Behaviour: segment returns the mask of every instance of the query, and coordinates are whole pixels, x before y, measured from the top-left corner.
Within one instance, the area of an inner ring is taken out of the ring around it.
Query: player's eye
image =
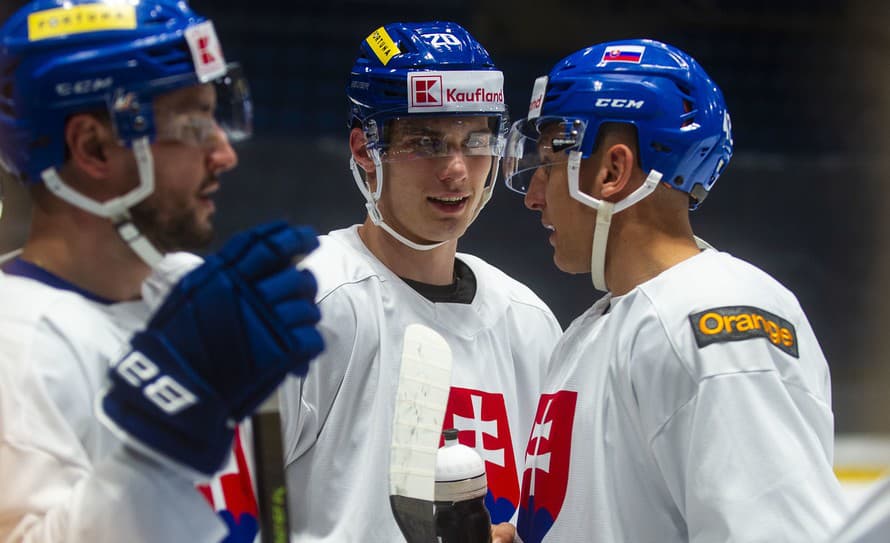
[[[486,132],[481,132],[479,133],[474,133],[469,135],[463,146],[466,154],[473,155],[490,154],[491,134]]]
[[[443,139],[433,136],[425,135],[410,138],[406,143],[406,149],[415,154],[422,156],[434,156],[440,153],[442,149],[447,147]]]

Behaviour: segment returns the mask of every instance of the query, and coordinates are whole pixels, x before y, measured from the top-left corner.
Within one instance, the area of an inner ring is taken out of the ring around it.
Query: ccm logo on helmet
[[[715,343],[734,341],[740,341],[757,338],[765,338],[774,346],[795,358],[799,358],[797,337],[794,326],[787,320],[761,309],[749,306],[728,306],[708,310],[690,315],[689,319],[699,348]]]
[[[641,109],[646,101],[642,100],[638,100],[619,98],[598,98],[595,103],[596,108],[597,107],[628,108],[629,109]]]
[[[108,78],[84,80],[73,82],[65,82],[57,84],[55,88],[57,95],[62,96],[66,96],[87,94],[110,88],[114,83],[113,77]]]

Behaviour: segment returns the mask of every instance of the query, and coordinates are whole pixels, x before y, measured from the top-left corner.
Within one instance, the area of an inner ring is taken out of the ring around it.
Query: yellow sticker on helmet
[[[31,14],[28,18],[28,34],[30,42],[67,35],[98,31],[136,29],[136,14],[134,5],[119,3],[98,3],[52,9]]]
[[[372,50],[384,66],[385,66],[392,57],[401,53],[394,41],[386,31],[384,27],[380,27],[366,38],[366,41],[370,46]]]

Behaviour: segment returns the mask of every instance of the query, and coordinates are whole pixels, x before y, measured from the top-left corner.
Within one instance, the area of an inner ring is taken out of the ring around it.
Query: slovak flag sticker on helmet
[[[467,71],[421,71],[409,72],[407,77],[408,113],[482,112],[504,111],[503,72],[493,70]]]
[[[646,46],[626,45],[614,45],[606,47],[601,60],[600,65],[604,65],[610,62],[619,62],[640,63]]]
[[[554,394],[541,394],[526,453],[526,464],[523,476],[522,491],[518,521],[518,532],[524,543],[539,543],[549,531],[558,516],[566,496],[570,465],[572,435],[577,393],[573,391],[560,391]]]
[[[213,25],[211,21],[207,21],[192,26],[185,30],[185,37],[188,43],[197,75],[200,82],[205,83],[218,78],[226,74],[227,69],[221,46]]]
[[[452,387],[449,396],[443,427],[459,429],[458,440],[461,444],[474,448],[484,460],[488,487],[485,503],[494,524],[509,521],[515,512],[519,502],[519,477],[506,408],[503,395],[499,393],[490,393],[466,388]]]

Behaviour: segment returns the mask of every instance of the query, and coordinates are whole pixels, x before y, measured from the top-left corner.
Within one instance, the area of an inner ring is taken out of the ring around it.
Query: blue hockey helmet
[[[183,0],[33,0],[13,15],[0,29],[0,166],[29,183],[41,182],[44,169],[60,167],[65,159],[64,126],[70,115],[81,112],[108,112],[120,141],[127,145],[144,136],[153,141],[155,133],[152,97],[180,88],[212,81],[217,82],[218,103],[217,120],[232,140],[242,139],[249,135],[252,115],[247,85],[235,66],[226,64],[211,22],[193,12]]]
[[[564,151],[578,150],[585,159],[594,149],[600,127],[605,123],[627,123],[634,126],[637,133],[640,163],[645,172],[657,171],[666,184],[690,195],[690,210],[701,204],[731,158],[733,146],[730,118],[721,91],[698,63],[689,55],[673,46],[652,40],[621,40],[588,47],[561,60],[546,77],[539,78],[534,88],[528,119],[516,123],[507,145],[505,172],[510,187],[521,192],[526,191],[535,166],[527,161],[538,153],[518,148],[525,142],[537,145],[536,138],[543,126],[552,126],[554,119],[564,124],[558,138]]]
[[[385,223],[377,206],[383,184],[383,163],[414,158],[434,158],[446,155],[450,152],[445,142],[428,136],[422,145],[412,146],[407,153],[401,146],[390,151],[390,131],[394,121],[408,117],[485,117],[488,123],[484,134],[476,134],[462,145],[462,152],[467,155],[490,157],[492,162],[481,199],[474,212],[474,219],[491,197],[505,142],[507,119],[503,88],[503,74],[495,66],[488,52],[462,27],[456,23],[434,21],[419,23],[391,23],[377,29],[361,43],[359,55],[351,72],[347,90],[349,105],[349,126],[362,128],[367,144],[367,150],[375,165],[376,186],[372,189],[363,173],[352,158],[351,166],[356,184],[364,196],[369,215],[374,222],[401,242],[417,250],[429,250],[445,242],[423,245],[410,241]]]
[[[495,66],[488,52],[462,27],[456,23],[434,21],[421,23],[391,23],[376,30],[361,43],[359,55],[351,72],[347,90],[350,109],[349,126],[372,119],[378,121],[406,114],[435,115],[449,114],[470,115],[504,115],[503,74]]]

